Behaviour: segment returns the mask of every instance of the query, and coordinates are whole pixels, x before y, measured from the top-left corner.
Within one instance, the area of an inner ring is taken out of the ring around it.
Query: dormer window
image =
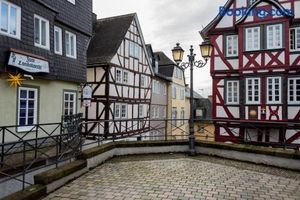
[[[260,27],[253,27],[249,28],[246,28],[245,31],[245,36],[246,40],[245,45],[245,50],[248,51],[256,51],[261,49],[260,38],[261,38],[260,33]]]
[[[267,34],[267,49],[277,49],[282,48],[283,44],[282,28],[282,24],[277,24],[273,25],[268,25],[266,26]]]

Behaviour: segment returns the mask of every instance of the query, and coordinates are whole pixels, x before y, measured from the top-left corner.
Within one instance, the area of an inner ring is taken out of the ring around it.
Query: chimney
[[[208,98],[211,103],[212,103],[213,96],[211,95],[209,95]]]
[[[96,24],[97,20],[97,14],[93,13],[92,16],[92,21],[93,25]]]

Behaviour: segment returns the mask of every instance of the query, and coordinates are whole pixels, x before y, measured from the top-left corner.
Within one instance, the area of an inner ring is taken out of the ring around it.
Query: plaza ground
[[[54,192],[44,198],[45,200],[56,199],[66,200],[79,199],[97,200],[102,199],[128,200],[143,199],[179,199],[183,200],[202,199],[270,199],[274,200],[279,199],[300,200],[300,172],[291,171],[287,170],[225,159],[201,155],[194,157],[189,157],[183,154],[165,154],[161,155],[130,156],[114,158]]]

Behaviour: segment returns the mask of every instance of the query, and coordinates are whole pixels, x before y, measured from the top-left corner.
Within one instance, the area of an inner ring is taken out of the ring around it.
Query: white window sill
[[[34,46],[40,48],[47,50],[50,50],[50,47],[49,46],[45,46],[41,45],[35,43]]]
[[[18,128],[17,126],[17,131],[18,133],[27,132],[35,131],[37,129],[33,127],[35,126],[19,126]]]

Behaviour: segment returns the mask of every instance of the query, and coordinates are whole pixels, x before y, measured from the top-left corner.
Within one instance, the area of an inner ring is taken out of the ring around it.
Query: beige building
[[[159,56],[160,60],[159,61],[159,70],[158,68],[159,73],[171,79],[172,83],[168,85],[168,110],[167,114],[169,121],[168,120],[167,131],[168,139],[185,139],[188,134],[188,129],[186,129],[188,123],[189,115],[189,109],[186,108],[185,85],[185,80],[184,73],[183,69],[179,67],[169,58],[162,52],[156,52],[155,54]]]

